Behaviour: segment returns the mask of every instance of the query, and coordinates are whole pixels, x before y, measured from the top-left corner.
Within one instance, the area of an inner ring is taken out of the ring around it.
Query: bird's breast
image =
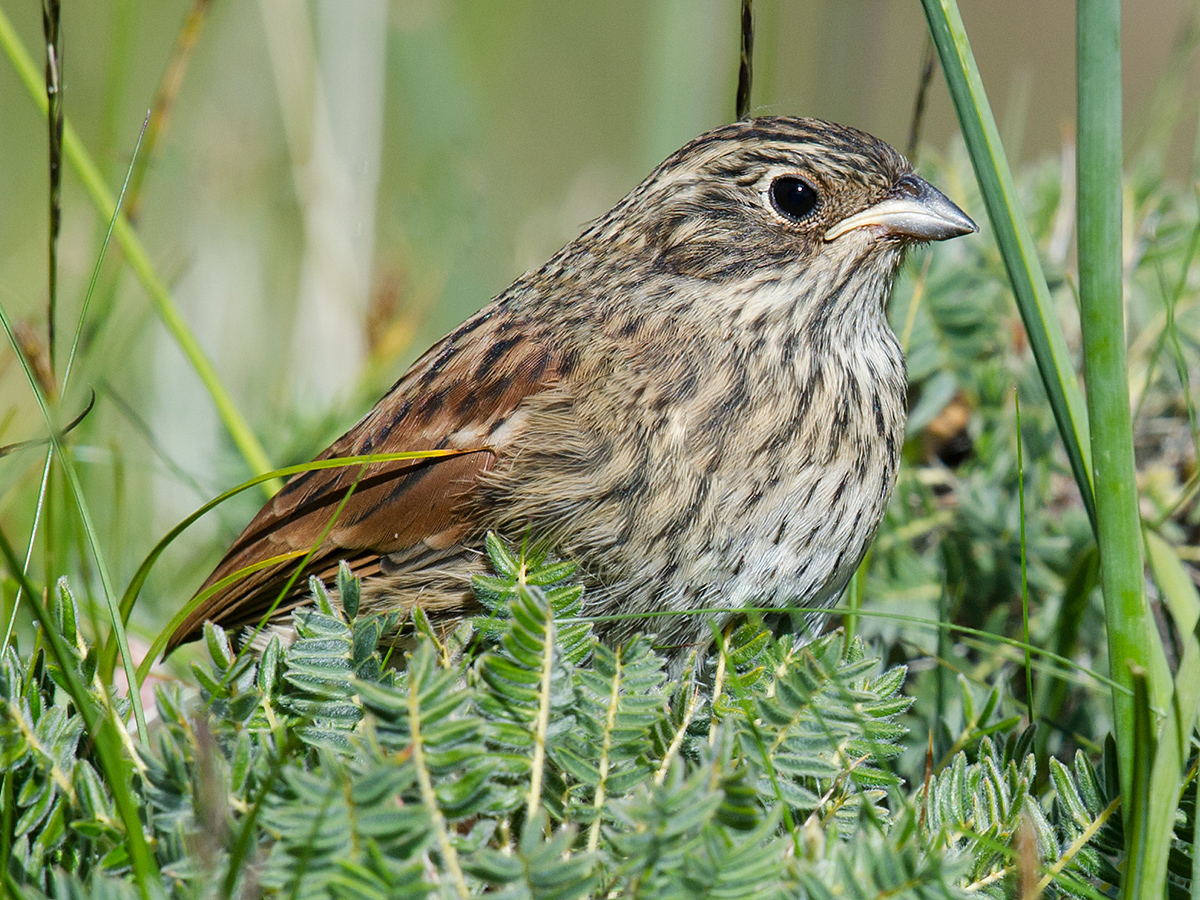
[[[737,607],[758,598],[771,604],[824,603],[839,591],[857,564],[883,516],[895,480],[904,426],[904,384],[902,367],[883,350],[873,365],[831,354],[821,362],[808,361],[797,377],[776,377],[772,397],[733,413],[724,441],[723,464],[711,473],[710,577],[721,602]]]
[[[576,560],[602,589],[592,593],[596,615],[679,606],[738,607],[757,600],[774,605],[824,603],[841,588],[879,525],[894,482],[904,424],[904,377],[899,352],[882,345],[870,359],[826,349],[819,358],[774,344],[746,349],[733,344],[701,346],[693,341],[691,353],[637,358],[613,367],[607,379],[565,389],[557,402],[528,406],[508,458],[489,479],[494,490],[488,507],[505,511],[497,525],[504,531],[527,527],[549,536],[562,555]]]

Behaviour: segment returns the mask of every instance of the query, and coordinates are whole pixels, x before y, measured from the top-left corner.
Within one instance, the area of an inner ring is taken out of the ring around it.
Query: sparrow
[[[721,126],[688,142],[580,235],[424,353],[361,420],[320,455],[320,460],[399,451],[455,450],[457,455],[314,470],[298,474],[256,515],[200,589],[205,597],[171,636],[167,651],[199,636],[206,619],[232,630],[285,620],[307,597],[309,575],[330,581],[343,560],[362,581],[360,611],[383,612],[421,606],[432,622],[451,625],[481,611],[471,578],[488,570],[483,540],[489,531],[515,542],[533,537],[579,565],[586,615],[621,617],[597,623],[598,636],[612,644],[651,629],[670,654],[708,641],[712,627],[704,613],[645,618],[645,614],[706,609],[726,618],[742,607],[820,607],[833,602],[859,563],[884,514],[897,474],[906,416],[906,377],[902,351],[887,322],[885,305],[908,248],[975,232],[975,223],[886,143],[854,128],[799,117],[762,117]]]

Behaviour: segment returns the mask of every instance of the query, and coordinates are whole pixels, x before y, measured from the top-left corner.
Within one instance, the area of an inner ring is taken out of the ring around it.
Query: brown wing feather
[[[285,613],[303,601],[310,573],[328,578],[342,558],[366,574],[378,570],[381,555],[402,552],[422,543],[436,550],[451,545],[473,529],[465,511],[479,476],[503,457],[508,431],[500,428],[526,398],[556,382],[560,355],[528,336],[491,328],[487,309],[430,349],[364,418],[320,455],[320,459],[435,449],[474,450],[459,456],[422,459],[308,471],[293,477],[255,516],[201,588],[200,592],[243,569],[282,554],[308,552],[330,530],[275,611]],[[232,630],[261,621],[301,562],[291,558],[240,577],[202,602],[171,636],[167,651],[197,637],[206,619]],[[355,489],[333,520],[350,487]]]

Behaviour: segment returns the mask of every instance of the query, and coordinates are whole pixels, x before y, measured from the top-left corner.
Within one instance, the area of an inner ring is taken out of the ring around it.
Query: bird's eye
[[[805,180],[792,176],[782,176],[773,181],[770,188],[770,194],[772,202],[778,212],[787,218],[798,222],[810,215],[816,209],[820,198],[815,188]]]

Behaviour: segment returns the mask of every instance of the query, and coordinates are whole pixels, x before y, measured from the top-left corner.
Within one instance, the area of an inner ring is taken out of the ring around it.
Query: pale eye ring
[[[816,209],[820,202],[820,197],[816,189],[807,181],[797,176],[785,175],[776,178],[770,185],[769,192],[771,203],[779,214],[794,222],[799,222],[809,217]]]

